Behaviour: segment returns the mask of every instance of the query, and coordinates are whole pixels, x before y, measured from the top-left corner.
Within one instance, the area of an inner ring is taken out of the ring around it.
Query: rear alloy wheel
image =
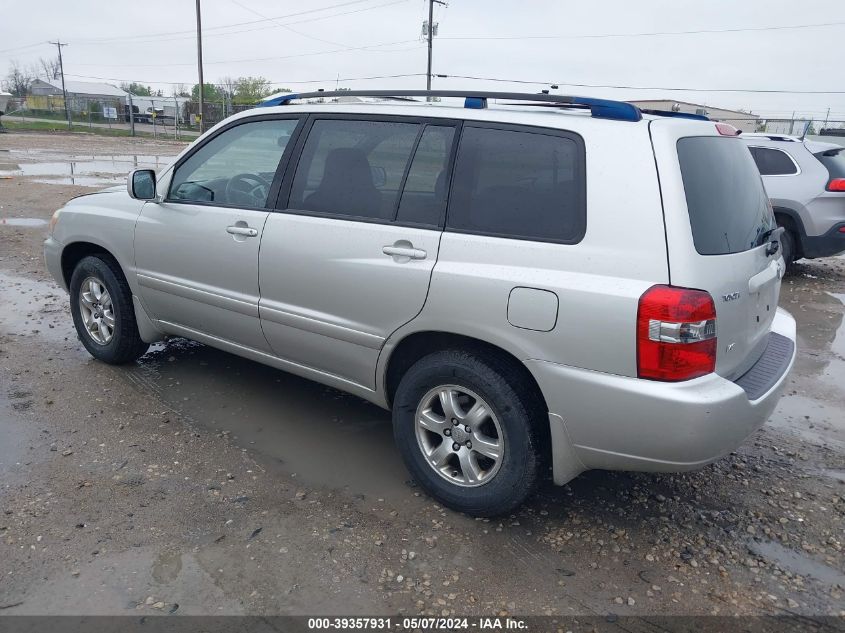
[[[393,405],[394,436],[406,466],[423,489],[446,506],[476,516],[493,516],[507,513],[521,504],[536,487],[541,472],[540,425],[543,421],[542,412],[529,404],[530,389],[522,372],[492,354],[477,354],[456,350],[434,352],[418,361],[403,375],[396,392]]]
[[[504,437],[499,423],[489,404],[468,388],[450,385],[436,387],[423,396],[415,415],[417,440],[429,466],[445,480],[458,486],[472,487],[482,485],[495,476],[501,465],[504,453]]]

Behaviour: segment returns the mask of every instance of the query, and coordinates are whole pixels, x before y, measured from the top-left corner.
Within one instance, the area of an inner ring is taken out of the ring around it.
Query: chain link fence
[[[73,131],[101,131],[105,129],[117,134],[134,134],[180,140],[190,140],[200,134],[199,102],[183,97],[142,96],[106,97],[72,95],[67,98],[67,109],[63,97],[54,95],[30,95],[26,97],[9,99],[2,121],[18,129],[67,129],[69,117]],[[204,101],[203,106],[203,120],[207,129],[235,113],[253,108],[253,105],[232,104],[227,101]]]

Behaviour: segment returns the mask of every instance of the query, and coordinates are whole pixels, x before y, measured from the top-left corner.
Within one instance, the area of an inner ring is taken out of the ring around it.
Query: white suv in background
[[[836,255],[845,252],[845,146],[782,135],[753,133],[741,137],[747,144],[763,178],[764,184],[771,200],[778,225],[784,228],[785,232],[781,239],[782,254],[787,265],[801,258],[809,259]]]
[[[795,321],[777,306],[783,267],[772,209],[748,149],[731,126],[668,113],[644,113],[628,103],[559,95],[434,91],[280,94],[215,126],[182,152],[162,173],[138,169],[121,188],[73,199],[54,216],[44,252],[50,273],[69,291],[73,318],[83,345],[97,358],[114,364],[134,361],[154,340],[182,336],[342,389],[392,410],[394,438],[408,468],[426,491],[446,505],[479,516],[512,511],[548,474],[561,485],[589,468],[670,471],[697,469],[731,451],[766,420],[775,406],[795,357]],[[360,104],[332,99],[361,96]],[[426,103],[434,96],[459,102]]]

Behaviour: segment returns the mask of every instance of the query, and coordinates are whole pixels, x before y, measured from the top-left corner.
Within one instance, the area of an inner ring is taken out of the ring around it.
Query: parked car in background
[[[835,255],[845,252],[845,146],[775,134],[750,133],[741,137],[747,144],[762,176],[768,194],[771,200],[778,225],[786,229],[781,241],[783,258],[788,266],[800,258],[810,259]]]
[[[282,94],[218,124],[181,153],[165,171],[135,170],[122,188],[75,198],[55,214],[44,250],[49,271],[68,292],[79,339],[93,356],[110,364],[131,362],[164,336],[186,337],[355,394],[393,411],[393,436],[409,470],[427,492],[452,508],[482,516],[510,512],[548,475],[561,485],[589,468],[659,471],[695,470],[725,455],[765,422],[775,406],[795,357],[795,321],[777,306],[783,268],[774,216],[754,162],[734,127],[689,115],[645,114],[631,104],[590,98],[504,93],[403,91]],[[380,101],[314,103],[335,96],[380,97]],[[430,96],[461,99],[459,104],[424,102]]]

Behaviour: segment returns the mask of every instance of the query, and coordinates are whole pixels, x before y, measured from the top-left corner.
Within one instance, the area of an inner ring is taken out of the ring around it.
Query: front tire
[[[110,364],[124,364],[135,360],[146,352],[149,346],[140,337],[135,317],[131,290],[116,260],[104,253],[83,258],[75,267],[69,286],[72,317],[80,340],[93,357]]]
[[[495,516],[509,512],[521,504],[535,489],[539,480],[542,464],[538,414],[527,401],[527,388],[520,374],[498,359],[455,350],[434,352],[415,363],[402,378],[394,398],[393,419],[395,440],[407,467],[421,487],[433,497],[448,507],[475,516]]]

